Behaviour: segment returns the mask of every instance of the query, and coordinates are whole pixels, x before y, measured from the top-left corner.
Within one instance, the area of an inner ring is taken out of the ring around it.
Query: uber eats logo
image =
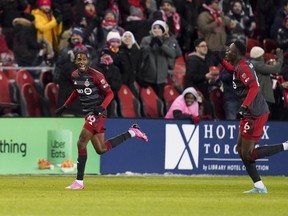
[[[198,168],[199,162],[199,126],[191,124],[184,124],[178,127],[178,125],[174,124],[167,124],[165,129],[166,133],[165,138],[165,169],[173,169],[192,170]]]

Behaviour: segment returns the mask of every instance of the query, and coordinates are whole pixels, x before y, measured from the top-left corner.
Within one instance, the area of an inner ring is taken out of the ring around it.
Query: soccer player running
[[[268,105],[259,90],[259,85],[255,71],[252,64],[244,58],[246,51],[245,45],[238,41],[234,41],[226,51],[225,58],[221,63],[225,68],[233,74],[233,87],[240,99],[242,103],[237,116],[240,118],[240,129],[237,144],[237,151],[245,166],[248,174],[254,182],[254,187],[250,190],[243,192],[246,193],[259,193],[263,194],[268,193],[267,189],[261,179],[257,170],[255,161],[258,159],[273,155],[280,152],[288,149],[288,141],[283,143],[259,147],[255,148],[257,141],[258,143],[263,132],[263,128],[268,118],[269,112]]]
[[[113,98],[114,95],[103,74],[96,70],[88,66],[89,62],[88,53],[86,49],[78,49],[75,53],[75,64],[78,68],[72,73],[71,77],[74,87],[74,89],[69,97],[64,104],[64,105],[57,109],[56,113],[59,115],[79,96],[83,111],[86,115],[84,124],[77,143],[78,150],[77,173],[77,179],[69,186],[65,189],[84,189],[84,182],[83,182],[85,167],[87,159],[87,149],[86,147],[89,141],[91,141],[95,150],[98,154],[102,154],[110,150],[131,137],[141,138],[146,142],[148,142],[148,137],[142,132],[137,124],[133,124],[128,131],[108,140],[104,141],[104,124],[106,120],[106,108]]]

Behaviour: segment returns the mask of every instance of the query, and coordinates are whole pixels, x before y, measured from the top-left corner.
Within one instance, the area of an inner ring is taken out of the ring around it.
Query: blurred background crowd
[[[232,75],[219,66],[219,59],[224,56],[226,48],[234,41],[238,40],[247,45],[246,59],[252,62],[259,80],[260,88],[270,108],[270,120],[288,120],[288,0],[118,0],[0,0],[0,83],[1,87],[0,98],[0,116],[55,116],[55,109],[67,99],[73,88],[70,78],[72,72],[76,69],[74,63],[74,52],[78,49],[88,49],[91,66],[102,72],[105,76],[115,94],[115,98],[108,108],[108,117],[139,118],[163,118],[190,119],[196,123],[202,120],[235,120],[240,104],[233,90],[232,83]],[[82,116],[81,104],[77,100],[62,116]],[[181,111],[167,115],[170,109],[176,106]],[[186,107],[192,101],[194,105],[193,112]],[[179,104],[181,96],[187,103]]]

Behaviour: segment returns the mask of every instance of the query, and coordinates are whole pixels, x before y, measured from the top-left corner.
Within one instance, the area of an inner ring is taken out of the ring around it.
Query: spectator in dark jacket
[[[13,29],[13,25],[12,23],[15,18],[21,17],[21,15],[24,11],[27,6],[28,6],[28,2],[25,0],[1,0],[0,3],[0,11],[2,11],[2,13],[0,13],[0,24],[3,28],[3,34],[5,35],[8,47],[11,51],[13,48],[13,42],[14,38]]]
[[[125,31],[123,34],[122,39],[122,44],[120,48],[122,50],[121,55],[121,60],[123,63],[123,65],[121,73],[122,78],[122,82],[128,86],[135,96],[137,96],[137,91],[135,88],[134,82],[135,82],[141,64],[140,59],[141,61],[141,56],[140,47],[135,40],[133,33],[129,31]]]
[[[284,18],[288,15],[288,0],[283,0],[283,6],[280,8],[278,10],[274,18],[274,19],[273,23],[270,29],[270,36],[274,39],[276,39],[277,31],[282,27]]]
[[[272,104],[274,104],[275,103],[274,92],[273,92],[271,76],[269,75],[280,73],[283,63],[283,52],[281,49],[277,49],[276,52],[276,59],[277,61],[272,65],[267,64],[265,63],[264,54],[265,52],[261,47],[255,46],[251,49],[250,54],[251,62],[253,65],[255,69],[260,87],[260,90],[266,101],[271,111]]]
[[[177,4],[177,1],[174,1],[175,6],[181,18],[181,35],[179,39],[179,42],[183,52],[190,52],[194,49],[193,42],[197,37],[197,31],[196,33],[197,25],[197,21],[199,6],[195,0],[180,0],[182,1],[178,1],[179,3]]]
[[[209,100],[209,89],[208,91],[209,84],[209,80],[211,80],[214,76],[210,73],[209,72],[209,67],[212,66],[206,58],[206,55],[208,51],[207,43],[206,42],[203,38],[199,38],[194,41],[195,50],[196,51],[189,54],[186,63],[186,71],[185,84],[185,88],[190,87],[194,87],[200,91],[201,91],[205,99]]]
[[[223,96],[224,106],[225,116],[225,120],[236,120],[237,118],[236,116],[239,109],[241,105],[241,103],[234,90],[232,84],[233,79],[233,75],[229,72],[227,71],[223,68],[221,68],[221,72],[220,73],[219,78],[222,82],[223,86]]]
[[[278,47],[282,49],[285,53],[288,52],[288,14],[283,20],[283,24],[281,28],[279,29],[278,29],[276,37],[276,42]]]
[[[143,87],[147,86],[151,86],[154,90],[157,95],[162,99],[163,99],[164,88],[166,80],[168,76],[169,60],[175,58],[176,54],[175,50],[171,46],[171,41],[167,39],[165,35],[166,23],[161,20],[157,20],[152,24],[151,29],[151,35],[147,36],[143,38],[140,45],[141,51],[141,67],[138,80]]]
[[[94,65],[94,68],[100,71],[105,77],[110,86],[112,91],[113,91],[115,98],[116,102],[118,100],[117,95],[118,92],[121,87],[122,83],[122,80],[120,71],[118,67],[114,65],[112,57],[108,54],[104,53],[102,53],[102,56],[101,56],[99,61]],[[115,107],[114,107],[113,103],[110,103],[107,108],[107,113],[108,117],[113,115]]]

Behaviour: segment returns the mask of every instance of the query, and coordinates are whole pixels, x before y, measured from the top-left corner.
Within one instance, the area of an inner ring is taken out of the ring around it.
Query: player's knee
[[[97,150],[96,148],[96,153],[100,155],[105,153],[106,151],[107,153],[107,149],[105,148],[98,148]]]
[[[87,144],[87,143],[86,139],[80,136],[77,143],[78,148],[81,148],[79,149],[84,148],[85,148]]]

